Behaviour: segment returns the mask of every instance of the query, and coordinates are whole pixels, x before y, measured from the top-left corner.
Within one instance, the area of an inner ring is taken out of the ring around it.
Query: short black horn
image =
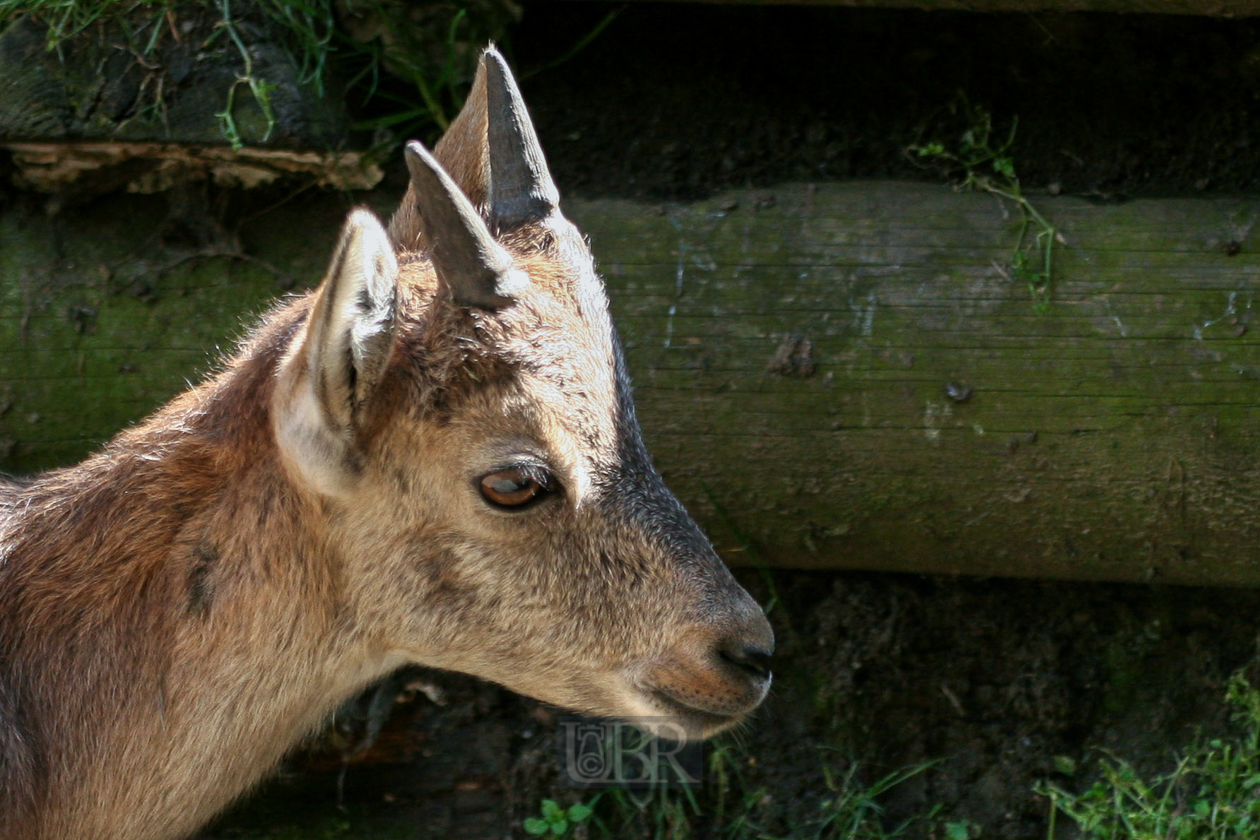
[[[416,202],[423,232],[439,282],[445,293],[459,304],[478,308],[495,309],[512,303],[529,281],[525,273],[513,267],[510,255],[496,243],[486,224],[449,175],[420,142],[412,141],[406,145],[405,156],[416,192]]]
[[[497,230],[507,230],[525,222],[541,219],[551,214],[558,205],[559,196],[517,84],[502,55],[491,46],[482,57],[487,73],[487,125],[490,171],[490,216]]]

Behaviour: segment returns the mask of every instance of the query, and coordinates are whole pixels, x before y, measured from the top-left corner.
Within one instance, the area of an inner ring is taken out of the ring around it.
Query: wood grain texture
[[[773,564],[1099,579],[1259,582],[1255,435],[1260,357],[1250,323],[1260,261],[1246,246],[1260,204],[1252,201],[1141,201],[1104,207],[1071,198],[1040,202],[1065,235],[1049,310],[1039,315],[1027,291],[1004,271],[1014,236],[1009,209],[991,198],[922,184],[852,184],[780,187],[771,208],[766,195],[747,194],[659,212],[618,202],[597,202],[574,209],[611,281],[618,321],[628,347],[649,442],[672,484],[730,549],[741,531]],[[809,377],[768,372],[788,335],[809,340],[814,371]]]
[[[567,200],[565,210],[591,237],[630,359],[642,425],[659,468],[733,563],[1061,578],[1231,584],[1260,584],[1260,434],[1260,321],[1253,321],[1260,270],[1260,240],[1252,235],[1260,199],[1163,199],[1100,206],[1074,197],[1037,200],[1063,234],[1050,306],[1042,313],[1006,269],[1015,235],[1011,208],[990,197],[928,184],[886,183],[802,184],[728,194],[698,204],[658,206],[615,200]],[[0,219],[0,435],[9,453],[0,468],[21,472],[70,461],[180,388],[277,290],[277,276],[255,261],[144,250],[162,221],[160,201],[128,195],[96,205],[72,222],[7,212]],[[332,198],[274,210],[252,222],[245,252],[305,284],[317,281],[342,208]]]

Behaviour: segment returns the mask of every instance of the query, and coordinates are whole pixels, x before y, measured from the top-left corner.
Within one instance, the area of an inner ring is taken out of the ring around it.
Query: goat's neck
[[[323,535],[321,502],[298,491],[279,464],[265,425],[265,411],[250,419],[246,407],[266,405],[267,359],[241,365],[213,383],[178,399],[148,423],[122,436],[103,453],[74,468],[49,474],[23,489],[5,488],[0,517],[0,617],[0,649],[24,651],[0,676],[20,706],[52,715],[30,720],[32,750],[26,761],[33,797],[47,797],[48,820],[32,837],[181,837],[248,788],[355,690],[397,665],[360,633],[340,580],[340,564]],[[2,644],[20,633],[44,641],[36,648]],[[0,754],[0,790],[7,786],[5,762]],[[173,813],[185,824],[169,824]]]

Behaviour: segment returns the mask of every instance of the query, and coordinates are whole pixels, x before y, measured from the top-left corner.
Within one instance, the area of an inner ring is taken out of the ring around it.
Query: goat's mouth
[[[653,705],[660,710],[663,716],[676,718],[680,726],[686,733],[688,739],[706,739],[736,726],[745,719],[747,713],[720,712],[696,706],[660,688],[650,688],[646,692]]]
[[[761,704],[769,690],[771,679],[768,669],[751,674],[742,669],[725,666],[719,662],[698,667],[694,663],[666,660],[655,664],[648,671],[631,680],[633,716],[673,718],[676,725],[686,731],[688,739],[706,739],[740,724]]]

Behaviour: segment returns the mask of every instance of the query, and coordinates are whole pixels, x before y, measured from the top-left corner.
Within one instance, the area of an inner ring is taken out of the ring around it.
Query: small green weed
[[[891,773],[867,785],[860,780],[857,764],[841,762],[843,769],[837,770],[826,755],[822,756],[817,782],[818,796],[811,805],[808,797],[796,804],[776,800],[776,794],[752,780],[750,769],[756,765],[736,744],[719,740],[708,756],[703,788],[655,789],[644,791],[612,790],[593,816],[592,836],[609,838],[648,837],[658,840],[688,840],[699,836],[729,840],[895,840],[921,829],[948,840],[973,840],[980,837],[979,827],[969,822],[943,823],[937,808],[891,827],[879,799],[890,791],[935,764],[931,761]]]
[[[269,138],[276,125],[276,121],[269,94],[276,89],[276,85],[270,84],[255,75],[253,68],[253,58],[240,37],[232,18],[230,0],[221,0],[221,18],[217,25],[215,33],[226,32],[241,56],[244,68],[228,90],[224,110],[215,114],[219,122],[221,131],[234,150],[240,149],[244,144],[234,118],[236,91],[242,85],[246,85],[263,113],[266,123],[266,129],[261,139],[264,143]]]
[[[591,817],[598,795],[589,804],[577,803],[565,808],[552,799],[543,799],[541,806],[541,816],[526,818],[523,822],[523,827],[527,834],[540,837],[557,838],[570,836],[573,829]]]
[[[50,49],[58,49],[63,41],[81,32],[101,17],[120,11],[119,2],[84,2],[80,0],[0,0],[0,25],[22,13],[38,17],[48,28],[48,44]]]
[[[1099,762],[1100,779],[1082,793],[1074,794],[1048,782],[1037,786],[1037,792],[1051,799],[1050,839],[1055,837],[1057,815],[1069,817],[1087,840],[1248,840],[1260,836],[1260,693],[1238,674],[1228,684],[1226,700],[1237,708],[1234,718],[1240,732],[1232,738],[1200,739],[1188,749],[1172,772],[1147,779],[1124,760],[1109,756]]]
[[[361,105],[374,116],[355,126],[362,130],[392,129],[410,136],[424,136],[447,127],[450,114],[463,102],[475,48],[504,34],[491,12],[475,21],[465,8],[453,8],[447,22],[435,10],[418,16],[415,5],[397,0],[357,0],[345,3],[344,14],[372,22],[368,30],[388,33],[388,37],[352,34],[339,24],[335,0],[258,0],[248,3],[229,0],[191,0],[177,9],[172,0],[0,0],[0,28],[21,16],[33,18],[46,27],[48,48],[62,54],[64,44],[84,36],[100,22],[116,25],[136,63],[148,73],[141,93],[147,103],[142,109],[158,123],[164,119],[163,86],[166,74],[157,59],[163,40],[179,39],[176,12],[203,6],[217,18],[203,48],[224,37],[242,62],[234,80],[224,92],[224,107],[216,114],[223,137],[236,149],[243,145],[245,133],[237,123],[236,112],[244,88],[257,104],[264,119],[260,139],[265,143],[277,125],[271,94],[277,86],[259,73],[241,25],[246,17],[255,26],[265,21],[298,65],[302,82],[324,96],[331,69],[335,66],[348,91],[363,98]],[[402,84],[380,84],[386,71]]]
[[[177,5],[175,0],[0,0],[0,29],[22,16],[34,19],[47,29],[47,47],[64,57],[63,47],[74,39],[92,37],[97,24],[109,24],[125,42],[124,46],[145,75],[136,109],[146,121],[164,124],[170,88],[159,54],[164,42],[179,40],[180,22],[201,8],[212,13],[213,29],[200,46],[205,47],[224,37],[241,62],[234,80],[223,93],[223,108],[216,113],[222,135],[236,149],[248,140],[266,142],[278,124],[272,94],[278,87],[256,64],[245,26],[268,25],[268,38],[283,46],[298,66],[300,81],[322,97],[334,88],[351,99],[360,118],[353,128],[374,134],[377,147],[388,146],[396,136],[432,138],[445,129],[465,98],[476,54],[485,43],[504,40],[507,24],[520,12],[511,0],[493,0],[478,4],[412,3],[400,0],[185,0]],[[538,72],[563,64],[588,47],[620,14],[618,7],[555,59],[532,70]],[[245,131],[237,120],[237,107],[249,94],[263,114],[258,131]],[[334,77],[345,84],[329,85]]]
[[[1023,193],[1010,150],[1014,142],[1018,121],[1014,119],[1004,137],[995,130],[991,114],[983,107],[972,104],[961,94],[951,106],[951,111],[959,112],[968,126],[954,145],[936,141],[908,147],[913,159],[944,169],[950,176],[959,178],[959,189],[974,189],[994,195],[1015,204],[1020,216],[1017,239],[1009,262],[1009,277],[1026,285],[1033,300],[1034,310],[1040,313],[1048,310],[1052,288],[1055,245],[1064,243],[1061,235]]]
[[[864,787],[856,781],[858,765],[853,763],[841,778],[834,777],[829,768],[824,767],[824,776],[830,797],[821,802],[813,836],[817,840],[888,840],[902,836],[911,826],[924,820],[931,821],[936,815],[934,811],[922,818],[913,818],[891,829],[884,827],[883,809],[878,802],[879,797],[911,778],[920,774],[937,762],[926,762],[887,774],[868,787]]]
[[[964,819],[957,821],[948,821],[943,824],[943,840],[976,840],[982,836],[982,828],[971,820]]]

